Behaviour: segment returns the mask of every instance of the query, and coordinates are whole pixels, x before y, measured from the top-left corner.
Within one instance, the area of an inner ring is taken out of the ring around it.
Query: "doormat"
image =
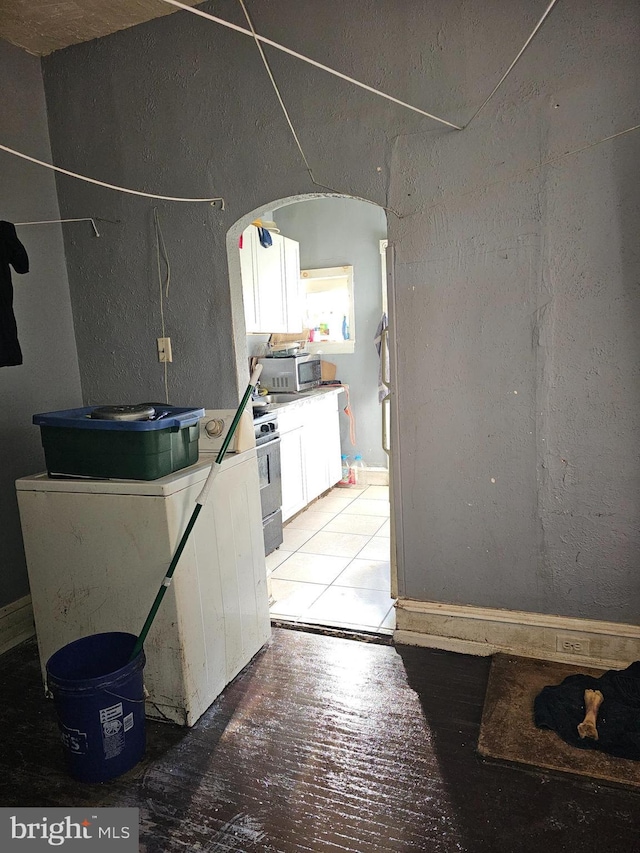
[[[485,699],[477,750],[485,757],[524,764],[553,771],[574,774],[619,785],[640,788],[640,762],[617,758],[598,751],[577,749],[564,742],[552,731],[536,728],[534,721],[533,706],[535,697],[547,685],[559,684],[567,676],[580,673],[598,677],[603,674],[602,670],[534,659],[497,654],[493,656]]]

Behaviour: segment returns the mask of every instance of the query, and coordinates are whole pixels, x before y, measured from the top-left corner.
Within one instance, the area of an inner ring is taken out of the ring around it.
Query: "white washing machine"
[[[154,481],[67,479],[50,479],[45,473],[22,478],[16,483],[41,665],[59,648],[80,637],[104,631],[139,633],[212,464],[206,456],[195,465]],[[270,637],[270,628],[256,451],[251,449],[226,456],[206,506],[202,509],[146,641],[145,685],[148,691],[147,715],[191,726]]]

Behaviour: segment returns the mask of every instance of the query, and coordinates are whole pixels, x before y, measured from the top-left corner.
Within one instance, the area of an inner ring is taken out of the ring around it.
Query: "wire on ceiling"
[[[175,197],[149,193],[115,185],[97,180],[62,168],[30,156],[4,145],[0,144],[0,149],[6,152],[49,169],[83,181],[117,191],[138,196],[160,200],[176,202],[197,203],[210,203],[221,202],[221,209],[225,210],[224,198],[220,197],[204,198],[195,198]]]
[[[467,122],[462,129],[466,129],[491,99],[511,72],[525,51],[548,16],[557,2],[557,0],[551,0],[548,6],[534,28],[532,32],[506,71],[491,92],[478,108]]]
[[[312,169],[303,149],[297,133],[294,127],[290,116],[266,56],[256,32],[245,4],[244,0],[238,0],[241,6],[245,15],[264,65],[273,87],[286,120],[309,175],[311,182],[316,186],[322,189],[329,190],[339,195],[353,195],[350,193],[345,193],[316,180]],[[393,209],[367,199],[360,199],[380,207],[400,218],[400,214]]]
[[[312,182],[317,186],[341,194],[338,190],[316,181],[266,58],[260,43],[264,43],[381,97],[456,130],[465,130],[486,105],[509,75],[558,1],[552,0],[523,46],[494,88],[465,125],[461,127],[372,87],[258,34],[254,28],[243,0],[239,0],[250,27],[249,30],[195,8],[174,0],[160,0],[164,3],[205,18],[253,38],[256,43],[290,129],[304,162]],[[0,144],[0,150],[65,175],[92,184],[116,191],[141,197],[165,201],[187,203],[221,203],[221,210],[225,209],[224,197],[199,198],[175,197],[141,191],[108,183],[59,167]],[[398,212],[390,208],[383,208],[398,216]]]
[[[374,94],[386,99],[396,104],[456,130],[462,130],[463,128],[444,119],[398,99],[380,90],[370,86],[284,46],[274,41],[226,20],[207,13],[195,7],[188,6],[176,0],[162,0],[160,1],[193,14],[207,19],[248,36],[296,58]]]
[[[273,87],[292,134],[311,179],[314,184],[316,183],[310,164],[305,154],[286,107],[283,100],[278,86],[276,82],[269,64],[259,40],[245,4],[243,0],[238,0],[241,6],[261,57],[264,65]]]
[[[248,22],[250,30],[191,6],[186,5],[178,0],[162,0],[160,1],[190,13],[204,18],[240,33],[251,37],[256,41],[270,46],[374,94],[456,130],[465,130],[484,108],[507,78],[527,48],[558,1],[552,0],[547,7],[523,46],[493,89],[481,104],[464,126],[457,125],[379,90],[288,48],[281,44],[256,33],[243,2],[240,0]],[[278,93],[284,111],[298,145],[299,143],[283,103]],[[263,59],[275,88],[275,83],[261,47],[260,50]],[[302,157],[306,160],[301,149]]]

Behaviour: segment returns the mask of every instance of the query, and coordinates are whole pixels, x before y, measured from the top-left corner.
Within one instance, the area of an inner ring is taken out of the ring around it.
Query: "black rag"
[[[13,289],[10,266],[20,275],[29,272],[29,261],[26,251],[16,235],[15,227],[11,222],[0,221],[0,366],[14,366],[23,364],[22,354],[18,339],[16,322],[13,307]]]
[[[580,674],[568,676],[560,685],[545,686],[534,701],[534,714],[536,726],[554,731],[566,742],[577,748],[599,750],[621,758],[640,760],[640,661],[636,661],[624,670],[610,670],[598,678]],[[598,740],[580,738],[576,727],[583,721],[585,714],[584,693],[586,689],[600,690],[604,698],[597,717]]]
[[[271,234],[266,228],[258,227],[258,235],[260,244],[265,248],[268,248],[272,246],[273,242]]]

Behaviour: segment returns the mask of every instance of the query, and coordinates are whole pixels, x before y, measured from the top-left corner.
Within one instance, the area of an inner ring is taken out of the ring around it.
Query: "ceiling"
[[[158,0],[0,0],[0,37],[34,55],[45,55],[62,48],[110,34],[176,11],[176,9]],[[181,0],[187,5],[194,5],[202,0]]]

